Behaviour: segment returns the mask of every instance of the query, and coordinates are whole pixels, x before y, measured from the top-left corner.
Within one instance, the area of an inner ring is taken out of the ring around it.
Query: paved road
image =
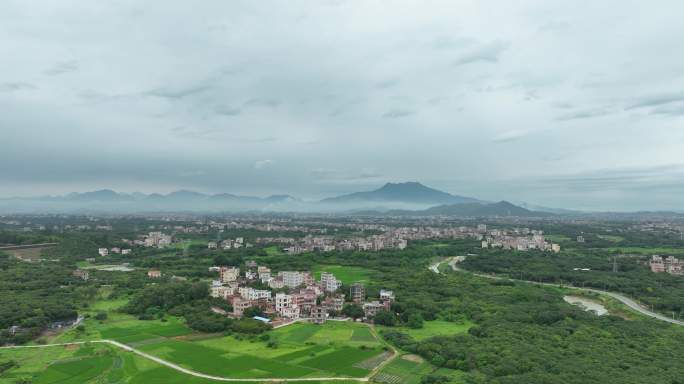
[[[621,302],[630,308],[642,314],[655,319],[674,324],[684,326],[684,321],[673,319],[661,314],[653,312],[642,306],[633,300],[619,293],[589,288],[577,287],[568,285],[566,287],[578,290],[606,295],[611,297]],[[448,263],[454,271],[466,272],[479,277],[504,280],[508,280],[530,284],[540,285],[540,283],[532,281],[515,279],[476,273],[465,271],[457,267],[456,265],[461,259],[452,258],[448,259]],[[429,266],[429,269],[439,274],[439,267],[445,260]],[[541,285],[558,287],[558,284],[548,283],[541,283]]]

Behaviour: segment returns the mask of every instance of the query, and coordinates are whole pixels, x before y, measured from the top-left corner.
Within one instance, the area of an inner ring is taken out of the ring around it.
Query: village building
[[[89,278],[89,273],[87,270],[77,269],[73,271],[72,275],[85,281],[87,281]]]
[[[228,267],[222,266],[224,267],[220,267],[219,271],[220,279],[222,283],[231,283],[236,282],[240,274],[240,269],[236,267]]]
[[[365,299],[365,287],[360,283],[355,283],[350,286],[350,297],[354,303],[362,303]]]
[[[150,269],[147,273],[148,278],[161,278],[162,275],[160,270],[156,269]]]
[[[327,309],[321,306],[315,306],[311,308],[310,313],[310,322],[316,324],[323,324],[326,322],[327,318]]]
[[[338,290],[342,286],[342,282],[339,280],[337,280],[333,274],[328,272],[321,272],[321,278],[320,283],[322,288],[325,292],[332,293]]]

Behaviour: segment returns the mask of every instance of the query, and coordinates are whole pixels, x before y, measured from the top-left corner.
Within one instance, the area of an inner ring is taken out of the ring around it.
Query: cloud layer
[[[105,188],[127,191],[163,192],[183,188],[203,191],[260,194],[285,193],[314,198],[374,187],[386,181],[417,180],[454,193],[573,208],[616,209],[678,208],[684,201],[684,183],[670,175],[684,163],[684,69],[684,52],[681,48],[683,2],[649,2],[461,1],[336,1],[304,2],[204,1],[199,4],[170,1],[132,2],[30,2],[14,0],[4,4],[0,17],[0,131],[0,196],[57,193]],[[634,169],[650,169],[658,178],[612,178]]]

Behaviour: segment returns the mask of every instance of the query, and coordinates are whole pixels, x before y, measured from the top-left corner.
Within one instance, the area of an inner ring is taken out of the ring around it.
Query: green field
[[[279,247],[277,246],[268,246],[270,247],[266,247],[262,250],[264,250],[268,256],[276,256],[281,255],[283,254]]]
[[[18,366],[0,374],[0,384],[22,382],[37,384],[124,383],[139,384],[145,383],[192,384],[207,384],[213,381],[188,376],[131,353],[121,351],[117,348],[103,344],[93,344],[80,346],[67,347],[59,346],[36,349],[27,349],[5,350],[0,351],[0,361],[13,360],[17,362]]]
[[[563,242],[572,240],[570,238],[570,237],[564,235],[556,234],[554,235],[545,235],[546,240],[553,242]]]
[[[465,322],[457,323],[438,320],[427,321],[422,324],[424,324],[423,328],[415,329],[400,327],[382,327],[380,331],[396,331],[408,334],[417,340],[420,340],[435,336],[453,335],[463,333],[473,326],[474,324],[470,322]]]
[[[350,284],[356,282],[368,282],[371,278],[371,270],[360,267],[335,265],[317,265],[313,270],[315,279],[320,279],[321,272],[327,272],[331,273],[345,284]]]
[[[188,368],[208,374],[238,378],[271,378],[326,377],[330,376],[359,377],[367,376],[371,371],[363,364],[383,353],[382,343],[374,337],[366,325],[343,322],[329,322],[322,326],[302,323],[298,323],[269,332],[270,340],[276,342],[277,348],[268,348],[267,341],[240,339],[230,336],[215,337],[196,341],[167,339],[145,344],[138,347],[143,351],[176,363]]]
[[[625,240],[625,238],[621,236],[611,235],[596,235],[600,238],[608,241],[617,243]]]
[[[142,324],[133,324],[131,320],[116,319],[110,324],[102,324],[88,336],[96,336],[95,331],[103,337],[118,340],[134,346],[138,349],[193,370],[204,373],[235,378],[365,377],[370,374],[372,369],[389,357],[382,342],[378,340],[366,325],[348,322],[330,322],[321,326],[304,323],[299,323],[268,332],[271,340],[277,343],[276,349],[268,347],[267,342],[256,338],[237,338],[233,336],[221,336],[197,339],[169,337],[187,331],[178,323],[173,322],[169,325],[162,325],[157,322],[137,321]],[[206,383],[211,381],[188,376],[131,353],[106,344],[94,343],[78,346],[58,346],[35,349],[20,349],[0,350],[0,361],[15,360],[20,366],[0,374],[0,384],[12,383],[21,378],[28,379],[33,384],[95,383]],[[115,326],[123,322],[127,324],[126,328]]]
[[[103,299],[96,302],[82,313],[87,316],[83,323],[86,331],[80,331],[76,329],[71,329],[47,340],[50,343],[60,343],[76,341],[109,339],[133,345],[151,340],[190,335],[193,331],[185,326],[181,319],[169,316],[163,320],[148,320],[142,321],[131,315],[117,312],[115,310],[126,304],[127,298]],[[99,312],[107,312],[108,316],[106,320],[96,320],[94,316]]]

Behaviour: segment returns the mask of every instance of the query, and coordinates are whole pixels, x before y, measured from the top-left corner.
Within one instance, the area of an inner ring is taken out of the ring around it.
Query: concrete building
[[[328,272],[322,272],[321,275],[321,279],[320,281],[321,287],[325,292],[332,293],[336,292],[342,285],[342,283],[339,279],[338,281],[333,274]]]
[[[350,298],[356,303],[362,303],[365,299],[365,287],[360,283],[355,283],[350,286]]]
[[[89,273],[87,270],[77,269],[73,271],[72,275],[75,277],[80,278],[85,281],[87,281],[89,278]]]
[[[393,301],[395,297],[393,291],[389,290],[382,289],[380,290],[380,294],[379,296],[382,301],[387,300]]]
[[[327,313],[326,308],[325,308],[321,306],[315,306],[311,308],[310,315],[310,319],[311,323],[318,324],[323,324],[326,322],[327,318]]]
[[[374,301],[363,304],[364,316],[367,318],[371,318],[375,316],[377,312],[385,310],[389,310],[390,306],[389,301],[382,302],[378,301]]]
[[[295,288],[303,284],[304,284],[304,277],[303,273],[296,271],[282,271],[278,273],[278,276],[282,278],[283,283],[285,287],[291,288]]]
[[[231,283],[236,282],[240,274],[240,269],[236,267],[226,267],[224,266],[219,268],[220,279],[222,283]]]
[[[104,257],[108,256],[108,254],[109,252],[107,248],[99,248],[98,251],[99,255]]]

